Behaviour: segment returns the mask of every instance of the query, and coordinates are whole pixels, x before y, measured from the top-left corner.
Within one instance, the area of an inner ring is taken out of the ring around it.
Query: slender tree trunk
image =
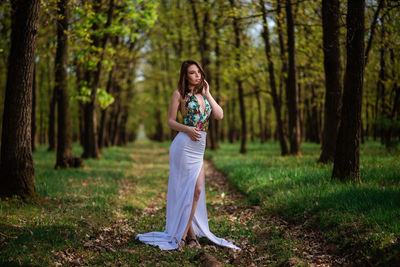
[[[377,9],[374,14],[373,19],[371,23],[370,30],[369,38],[367,44],[367,46],[365,52],[365,65],[367,64],[370,50],[372,46],[372,42],[374,37],[377,20],[380,12],[383,8],[384,2],[386,0],[377,0],[379,1]]]
[[[215,63],[215,76],[214,74],[215,80],[215,89],[216,95],[215,100],[216,98],[217,103],[220,103],[220,67],[221,63],[220,56],[220,48],[219,46],[220,32],[215,22],[214,28],[216,32],[215,45],[215,54],[216,58]],[[213,124],[215,132],[215,141],[214,146],[215,144],[215,149],[217,149],[221,146],[219,144],[221,140],[221,129],[223,124],[221,123],[217,120],[213,120]]]
[[[8,197],[14,195],[19,195],[25,198],[32,197],[36,199],[37,195],[34,178],[34,164],[32,155],[31,136],[31,125],[32,91],[33,73],[36,44],[39,26],[40,0],[25,1],[21,0],[11,1],[13,13],[12,18],[11,46],[9,57],[3,118],[1,148],[0,177],[0,197]]]
[[[347,39],[346,43],[347,53],[347,57],[346,70],[344,84],[343,99],[342,116],[337,140],[333,171],[332,176],[333,179],[339,179],[343,181],[348,180],[352,180],[357,182],[361,182],[359,164],[359,157],[361,126],[362,93],[363,85],[364,63],[364,18],[365,0],[348,1],[348,11],[346,23],[347,27]]]
[[[278,96],[279,103],[282,103],[282,98],[283,86],[287,84],[287,78],[288,68],[287,64],[286,51],[283,36],[283,32],[281,20],[285,16],[283,16],[280,3],[283,0],[278,0],[277,3],[277,15],[276,20],[278,36],[279,41],[280,53],[280,57],[282,64],[280,78],[279,89]],[[282,129],[286,123],[287,122],[282,122]],[[284,128],[283,130],[285,133]]]
[[[300,150],[301,136],[300,128],[299,107],[299,100],[297,79],[296,75],[295,46],[294,26],[294,22],[292,12],[292,4],[291,0],[286,0],[287,29],[288,43],[288,60],[289,64],[287,86],[286,95],[289,114],[289,126],[290,148],[290,153],[294,155],[298,155],[302,152]]]
[[[101,40],[101,47],[102,51],[100,57],[98,64],[97,62],[96,70],[93,74],[93,82],[91,85],[92,90],[91,91],[90,102],[86,104],[84,108],[85,124],[85,131],[83,158],[99,158],[100,156],[98,145],[97,119],[97,115],[96,111],[97,107],[97,91],[100,85],[100,80],[102,69],[102,62],[104,57],[107,44],[109,38],[109,34],[104,34]],[[113,19],[114,7],[114,0],[110,0],[108,12],[108,17],[104,28],[108,28],[111,24]],[[97,5],[101,5],[101,1],[99,0],[98,1]]]
[[[79,130],[79,142],[82,147],[84,146],[84,141],[85,135],[84,130],[84,104],[83,104],[80,102],[78,102],[78,110]],[[77,91],[79,92],[82,81],[84,81],[84,76],[82,70],[82,65],[78,63],[75,63],[76,69],[76,81]]]
[[[324,124],[322,143],[322,149],[320,157],[318,161],[322,163],[332,162],[335,154],[337,134],[340,122],[341,100],[341,69],[340,46],[339,40],[340,36],[340,4],[339,0],[322,0],[322,7],[323,33],[324,64],[325,76],[325,88],[326,86],[325,97]]]
[[[263,38],[264,40],[266,57],[268,62],[269,78],[271,90],[271,94],[273,101],[273,105],[276,117],[277,123],[278,136],[281,150],[281,155],[285,155],[288,154],[288,150],[286,141],[285,136],[283,130],[283,125],[281,117],[281,103],[278,96],[276,88],[275,76],[274,71],[274,64],[272,59],[270,42],[268,24],[267,20],[264,0],[260,0],[260,5],[262,13],[263,21]]]
[[[50,102],[49,119],[49,125],[48,132],[49,144],[48,151],[54,151],[56,147],[57,140],[56,139],[56,107],[57,97],[56,92],[53,88],[52,97],[52,98]],[[50,68],[49,70],[46,71],[50,71]]]
[[[127,92],[125,100],[122,107],[123,111],[122,110],[123,113],[121,123],[121,135],[120,142],[121,140],[121,145],[125,145],[128,141],[127,123],[128,123],[130,105],[134,99],[134,89],[133,82],[135,78],[136,60],[135,56],[132,58],[134,59],[129,62],[129,66],[127,84]],[[135,43],[131,43],[129,50],[131,55],[134,51],[133,49]],[[137,132],[133,133],[136,137]]]
[[[234,113],[235,111],[233,107],[233,100],[229,100],[227,105],[228,107],[228,139],[230,143],[234,143],[235,139],[235,131],[234,126],[235,128],[234,119],[235,115]]]
[[[106,122],[107,114],[109,110],[109,108],[108,107],[101,111],[100,127],[99,132],[99,148],[100,150],[104,147],[106,138],[108,132],[106,130]],[[116,70],[116,66],[114,64],[109,74],[106,90],[107,93],[111,94],[113,86],[114,86],[114,78]]]
[[[37,76],[36,69],[36,63],[34,63],[33,77],[32,86],[32,99],[31,126],[31,141],[32,151],[36,151],[37,142],[36,141],[36,128],[37,130],[36,123],[37,103],[37,93],[36,74]]]
[[[385,24],[384,15],[381,19],[381,33],[380,56],[380,68],[378,82],[377,86],[379,94],[380,101],[381,107],[381,114],[377,117],[380,117],[387,120],[388,116],[387,107],[385,99],[386,89],[385,83],[386,81],[386,71],[385,50],[386,50],[385,43]],[[382,126],[381,126],[379,130],[380,130],[381,143],[384,144],[385,142],[386,131],[386,127]]]
[[[57,152],[55,168],[82,167],[82,160],[74,155],[72,151],[71,124],[70,119],[68,85],[67,64],[68,66],[68,35],[67,37],[69,13],[68,15],[68,0],[59,0],[57,3],[57,47],[55,61],[55,86],[54,91],[57,92],[58,120]]]
[[[160,142],[164,141],[164,134],[162,120],[162,115],[159,106],[160,101],[159,94],[159,87],[158,83],[155,87],[155,95],[157,103],[155,109],[156,130],[155,136],[155,140],[160,141]]]
[[[260,142],[263,144],[265,141],[264,123],[263,121],[262,114],[262,110],[260,92],[258,87],[255,91],[257,104],[258,116],[258,123],[260,128],[259,133]]]
[[[240,77],[236,77],[236,81],[238,88],[238,98],[240,107],[241,129],[241,142],[240,153],[246,153],[247,151],[247,126],[245,108],[244,101],[243,86],[242,81]],[[235,36],[235,48],[237,49],[235,57],[235,64],[237,69],[240,69],[240,55],[239,50],[241,46],[241,38],[240,34],[241,32],[239,19],[235,16],[233,19],[233,25]],[[233,8],[235,8],[235,2],[234,0],[230,0],[231,6]]]
[[[311,83],[311,93],[312,93],[310,102],[311,104],[311,126],[312,124],[311,133],[311,141],[316,143],[320,143],[321,141],[320,122],[320,117],[318,107],[318,103],[316,94],[315,89],[315,85]]]

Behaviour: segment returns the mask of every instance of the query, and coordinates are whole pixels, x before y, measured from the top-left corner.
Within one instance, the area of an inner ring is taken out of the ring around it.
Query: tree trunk
[[[32,86],[32,103],[31,118],[31,141],[32,151],[36,151],[36,145],[37,147],[36,138],[36,128],[37,130],[36,123],[37,103],[37,93],[36,74],[37,76],[36,69],[36,63],[34,63],[33,77]]]
[[[160,142],[164,141],[164,134],[162,120],[162,115],[160,109],[160,99],[159,95],[160,95],[159,85],[157,84],[156,83],[155,90],[155,96],[157,103],[156,102],[155,112],[156,128],[155,137],[154,135],[155,140],[160,141]]]
[[[315,85],[311,83],[311,92],[312,94],[310,102],[311,103],[311,107],[310,111],[311,119],[310,123],[311,127],[311,136],[310,141],[312,142],[319,143],[321,142],[320,123],[320,117],[318,108],[317,97],[315,91]]]
[[[57,151],[55,168],[82,167],[82,160],[74,155],[72,151],[71,126],[69,106],[68,81],[67,69],[68,61],[68,35],[67,37],[69,13],[68,15],[68,0],[61,0],[57,2],[57,47],[55,61],[55,86],[54,90],[57,96],[58,115],[57,146]]]
[[[134,98],[134,89],[133,82],[135,78],[136,60],[135,56],[130,62],[129,65],[127,84],[127,92],[125,100],[122,107],[123,111],[122,119],[121,124],[121,135],[120,142],[121,140],[121,145],[125,145],[128,141],[127,124],[128,122],[130,105],[132,102]],[[131,55],[133,53],[134,43],[131,43],[130,46],[129,50]],[[136,136],[137,131],[132,135]]]
[[[262,110],[260,92],[258,87],[255,91],[257,104],[258,116],[258,122],[260,130],[259,129],[259,134],[260,142],[263,144],[265,141],[265,137],[264,124],[262,116]]]
[[[380,116],[379,114],[377,118],[388,119],[388,108],[386,104],[385,98],[386,88],[385,84],[386,80],[386,71],[385,50],[386,50],[385,43],[385,26],[384,15],[381,19],[381,33],[380,56],[380,68],[378,82],[377,86],[379,94],[380,101],[381,107],[380,112],[381,110]],[[387,128],[381,124],[380,131],[381,143],[383,144],[385,143],[385,139]]]
[[[97,62],[96,70],[93,74],[93,82],[91,85],[92,91],[91,89],[90,103],[85,104],[84,111],[85,131],[84,145],[83,149],[84,149],[82,157],[85,158],[100,158],[100,155],[98,145],[97,120],[97,115],[96,111],[97,107],[97,91],[100,85],[100,80],[102,69],[102,62],[104,57],[107,44],[110,35],[106,33],[102,38],[101,43],[101,47],[102,51],[100,57],[98,64]],[[114,7],[114,0],[110,0],[107,21],[104,28],[108,28],[111,24],[113,19]],[[97,5],[101,6],[101,1],[99,0],[98,1]]]
[[[106,138],[108,132],[106,130],[106,122],[107,114],[109,109],[108,107],[101,111],[100,127],[99,132],[99,143],[98,145],[100,150],[104,147]],[[114,79],[116,68],[114,64],[109,74],[106,90],[107,93],[111,94],[113,86],[114,86]]]
[[[255,135],[254,118],[254,112],[250,112],[250,138],[251,142],[254,142],[255,140]],[[254,100],[252,96],[250,99],[250,107],[254,107]]]
[[[269,78],[271,90],[271,94],[273,101],[273,105],[276,117],[277,123],[278,136],[281,150],[281,155],[285,155],[288,154],[288,150],[285,136],[283,130],[283,125],[281,117],[281,103],[278,96],[276,88],[275,76],[274,71],[274,64],[272,59],[270,42],[268,24],[267,20],[264,0],[260,0],[260,5],[262,13],[263,19],[263,38],[264,40],[266,57],[268,62]]]
[[[216,98],[215,96],[216,102],[220,104],[220,67],[221,63],[220,56],[220,49],[219,45],[220,35],[219,28],[218,30],[217,26],[215,22],[214,28],[216,32],[215,45],[215,58],[216,56],[215,65],[215,86]],[[215,149],[218,149],[220,146],[221,137],[221,133],[222,123],[221,123],[217,120],[213,120],[212,123],[213,123],[213,127],[215,136]]]
[[[240,107],[241,129],[241,140],[240,153],[246,153],[247,151],[247,127],[245,109],[244,101],[243,88],[242,81],[240,77],[236,77],[236,81],[238,88],[238,98]],[[237,69],[240,69],[240,52],[239,52],[241,45],[241,38],[240,34],[241,32],[239,19],[235,16],[233,18],[233,24],[235,36],[235,49],[236,47],[235,64]],[[230,0],[231,6],[233,8],[235,8],[235,2],[234,0]]]
[[[286,0],[287,29],[288,43],[288,60],[289,64],[287,85],[286,92],[287,103],[288,107],[289,119],[289,126],[290,148],[290,153],[294,155],[298,155],[301,153],[300,148],[301,136],[300,127],[299,108],[299,104],[298,87],[296,73],[295,48],[294,23],[292,12],[292,5],[291,0]]]
[[[322,0],[322,7],[323,33],[324,64],[325,76],[325,88],[326,86],[325,97],[324,124],[322,143],[322,149],[320,157],[318,161],[322,163],[333,162],[335,153],[337,134],[340,122],[341,100],[341,69],[340,46],[339,40],[340,36],[340,4],[339,0]]]
[[[57,144],[56,135],[56,107],[57,97],[56,92],[53,88],[53,93],[52,98],[50,102],[49,119],[49,125],[48,132],[49,144],[48,151],[54,151],[56,148],[56,142]]]
[[[34,164],[32,155],[31,136],[31,125],[32,91],[33,73],[36,44],[39,26],[40,0],[25,1],[21,0],[11,1],[13,13],[12,21],[11,44],[9,58],[3,118],[1,148],[0,177],[0,197],[8,197],[14,195],[19,195],[25,198],[32,197],[36,199],[37,195],[34,178]]]
[[[343,97],[343,103],[341,121],[337,140],[333,171],[332,176],[333,179],[339,179],[343,181],[348,180],[352,180],[361,183],[359,165],[360,134],[361,126],[361,116],[363,83],[364,65],[364,18],[365,0],[348,1],[348,12],[346,21],[347,27],[347,42],[346,40],[347,56],[346,71],[345,75]]]

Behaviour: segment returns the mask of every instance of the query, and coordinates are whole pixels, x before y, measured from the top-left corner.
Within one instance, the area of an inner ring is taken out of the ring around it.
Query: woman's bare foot
[[[201,248],[201,246],[196,237],[192,238],[188,238],[187,241],[187,245],[188,247],[192,247]]]

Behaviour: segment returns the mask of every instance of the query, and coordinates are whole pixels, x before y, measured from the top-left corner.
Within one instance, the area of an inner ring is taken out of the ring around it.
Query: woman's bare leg
[[[190,236],[191,235],[193,234],[192,238],[194,236],[194,232],[192,226],[192,220],[194,216],[199,198],[201,193],[202,187],[204,180],[204,167],[202,166],[199,176],[196,182],[194,194],[193,199],[193,203],[189,220],[188,224],[183,234],[182,239],[185,239],[187,234],[188,234],[189,229],[191,228]]]
[[[193,228],[192,223],[191,223],[187,233],[187,237],[191,239],[192,239],[196,238],[195,233]]]

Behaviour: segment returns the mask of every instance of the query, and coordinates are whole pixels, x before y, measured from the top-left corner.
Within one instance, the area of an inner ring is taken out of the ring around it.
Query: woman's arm
[[[201,135],[197,128],[184,125],[176,121],[179,106],[180,100],[180,94],[178,90],[175,90],[173,94],[172,95],[169,108],[168,115],[167,123],[169,127],[177,131],[186,132],[184,133],[188,134],[191,139],[195,141],[198,141],[201,136]]]
[[[223,118],[223,110],[220,105],[216,102],[210,93],[209,88],[207,81],[205,81],[206,85],[206,88],[204,88],[203,92],[205,95],[205,96],[210,104],[212,109],[212,113],[213,117],[217,120],[222,120]]]

